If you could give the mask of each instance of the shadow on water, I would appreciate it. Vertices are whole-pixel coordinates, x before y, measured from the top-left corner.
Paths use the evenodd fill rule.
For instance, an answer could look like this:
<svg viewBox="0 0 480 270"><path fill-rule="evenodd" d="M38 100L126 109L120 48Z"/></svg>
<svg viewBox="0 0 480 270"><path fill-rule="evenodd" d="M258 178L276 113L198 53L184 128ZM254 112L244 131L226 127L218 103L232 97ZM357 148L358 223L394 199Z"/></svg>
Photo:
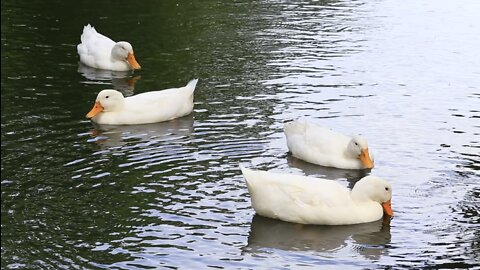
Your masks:
<svg viewBox="0 0 480 270"><path fill-rule="evenodd" d="M374 222L352 225L334 226L305 225L286 222L255 215L252 220L250 232L246 249L247 252L261 253L267 251L264 249L276 249L288 251L314 251L318 252L339 250L352 245L357 247L350 248L365 257L371 259L378 259L384 251L384 246L390 243L391 238L389 220L379 220Z"/></svg>
<svg viewBox="0 0 480 270"><path fill-rule="evenodd" d="M330 180L334 180L345 179L348 181L348 187L352 189L356 182L369 174L370 170L348 170L322 166L306 162L291 155L291 153L287 153L287 160L289 167L297 168L304 172L307 176L311 176L323 178Z"/></svg>
<svg viewBox="0 0 480 270"><path fill-rule="evenodd" d="M102 125L93 123L94 129L91 131L92 141L105 148L116 147L122 146L133 141L148 142L154 140L161 140L166 141L181 137L192 135L194 120L193 114L190 115L164 122L151 124L133 125Z"/></svg>
<svg viewBox="0 0 480 270"><path fill-rule="evenodd" d="M90 80L84 83L89 84L94 84L98 83L103 84L106 82L112 83L113 88L121 92L126 96L130 96L134 94L135 86L136 82L142 77L138 75L134 75L133 71L113 71L97 69L89 67L80 63L79 62L78 68L78 72L87 79Z"/></svg>

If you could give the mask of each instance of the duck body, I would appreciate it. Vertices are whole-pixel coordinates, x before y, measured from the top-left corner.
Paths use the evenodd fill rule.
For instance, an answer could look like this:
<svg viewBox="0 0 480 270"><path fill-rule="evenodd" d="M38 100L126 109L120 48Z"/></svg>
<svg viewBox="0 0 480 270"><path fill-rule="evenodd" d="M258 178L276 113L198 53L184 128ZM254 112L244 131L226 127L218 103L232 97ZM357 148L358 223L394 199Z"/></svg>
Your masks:
<svg viewBox="0 0 480 270"><path fill-rule="evenodd" d="M259 171L242 168L242 172L247 184L251 199L252 206L258 215L294 223L324 225L342 225L372 222L381 219L384 213L388 215L393 215L390 204L391 196L391 186L385 181L375 176L367 176L358 181L351 191L334 181L304 176L287 174L273 173L265 171Z"/></svg>
<svg viewBox="0 0 480 270"><path fill-rule="evenodd" d="M146 124L166 121L184 116L190 114L193 109L193 95L198 79L194 79L188 83L185 87L166 89L166 90L147 92L125 98L121 93L115 90L102 90L98 95L94 107L86 116L98 124L119 125Z"/></svg>
<svg viewBox="0 0 480 270"><path fill-rule="evenodd" d="M353 137L345 135L322 126L304 121L294 121L285 123L284 130L287 140L288 147L294 157L319 165L344 169L369 169L374 167L373 156L368 150L368 145L365 139L357 136Z"/></svg>
<svg viewBox="0 0 480 270"><path fill-rule="evenodd" d="M80 62L87 66L99 69L117 71L128 71L141 68L134 56L133 49L130 43L124 41L116 42L109 38L97 32L94 27L89 24L84 27L81 37L81 43L77 45L77 51L80 57Z"/></svg>

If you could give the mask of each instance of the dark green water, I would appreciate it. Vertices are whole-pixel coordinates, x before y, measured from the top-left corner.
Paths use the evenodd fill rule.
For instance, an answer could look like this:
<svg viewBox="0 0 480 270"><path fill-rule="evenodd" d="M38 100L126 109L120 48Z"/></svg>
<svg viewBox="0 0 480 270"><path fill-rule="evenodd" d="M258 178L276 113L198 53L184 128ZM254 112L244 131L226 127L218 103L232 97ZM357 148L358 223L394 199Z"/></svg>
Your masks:
<svg viewBox="0 0 480 270"><path fill-rule="evenodd" d="M292 3L281 1L202 1L186 2L164 1L1 1L1 269L151 269L174 268L281 269L436 268L473 268L480 263L480 198L480 57L476 54L480 45L480 4L475 1L402 1L304 1ZM393 207L397 215L388 226L380 222L350 226L298 226L255 216L238 165L289 173L305 174L334 179L350 187L367 172L330 169L308 164L290 157L282 131L283 122L306 116L345 133L365 135L375 155L376 166L370 173L387 179L393 184ZM198 76L194 114L174 121L148 125L117 127L94 126L85 116L101 88L118 88L127 95L183 85ZM79 68L76 49L83 26L89 23L114 40L131 41L142 70L130 75Z"/></svg>

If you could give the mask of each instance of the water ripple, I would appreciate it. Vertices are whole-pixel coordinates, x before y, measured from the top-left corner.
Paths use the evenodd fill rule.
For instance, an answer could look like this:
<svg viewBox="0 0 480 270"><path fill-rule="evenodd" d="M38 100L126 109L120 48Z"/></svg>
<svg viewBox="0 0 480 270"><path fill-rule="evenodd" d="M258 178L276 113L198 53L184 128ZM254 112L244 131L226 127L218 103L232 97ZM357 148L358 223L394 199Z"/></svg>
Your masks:
<svg viewBox="0 0 480 270"><path fill-rule="evenodd" d="M301 1L293 3L283 1L175 3L170 1L136 3L135 15L129 6L95 2L98 9L92 10L90 0L74 4L58 1L46 8L44 3L2 1L2 135L2 268L44 269L51 268L155 269L162 268L201 269L209 268L254 269L265 267L290 269L323 267L329 269L392 268L475 268L479 263L479 179L480 158L478 94L478 59L472 56L479 46L476 4L471 1L458 5L450 1L426 5L422 2L408 1L399 5L393 1L339 1L335 2ZM254 216L248 192L239 168L240 164L254 168L333 179L350 188L365 175L374 174L388 179L393 184L394 196L392 202L396 215L392 221L335 227L298 225ZM129 126L101 126L92 123L84 117L102 88L117 88L126 95L182 84L193 76L201 78L195 94L195 111L189 116L163 123ZM282 123L305 116L347 134L365 135L376 158L376 167L370 171L354 171L320 167L299 160L288 154ZM114 37L129 36L144 70L121 74L88 69L78 65L76 46L82 23L71 18L98 17L97 28Z"/></svg>

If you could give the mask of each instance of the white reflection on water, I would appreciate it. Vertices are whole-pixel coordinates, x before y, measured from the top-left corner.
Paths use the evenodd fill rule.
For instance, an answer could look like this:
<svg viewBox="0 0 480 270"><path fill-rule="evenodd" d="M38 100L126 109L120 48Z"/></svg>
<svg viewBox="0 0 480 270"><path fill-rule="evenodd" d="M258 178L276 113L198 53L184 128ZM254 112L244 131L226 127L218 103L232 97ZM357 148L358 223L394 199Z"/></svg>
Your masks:
<svg viewBox="0 0 480 270"><path fill-rule="evenodd" d="M295 251L335 252L340 253L342 249L355 252L371 260L378 260L381 255L388 251L383 247L390 243L391 238L389 220L379 220L374 222L354 225L338 226L322 226L295 224L267 218L255 215L252 220L250 232L248 239L248 244L245 249L246 252L261 253L268 252L269 249L275 249Z"/></svg>
<svg viewBox="0 0 480 270"><path fill-rule="evenodd" d="M89 67L80 63L79 62L78 68L78 72L83 76L89 80L82 83L89 84L111 84L112 87L105 87L115 89L121 92L126 96L130 96L134 94L135 86L136 82L142 77L138 75L134 75L133 71L114 71L97 69Z"/></svg>
<svg viewBox="0 0 480 270"><path fill-rule="evenodd" d="M112 147L117 147L129 144L134 141L137 143L146 143L147 145L151 145L158 141L162 141L166 142L177 138L191 135L193 131L194 118L192 114L190 115L164 122L151 124L133 125L101 125L93 122L94 128L91 132L92 140L104 149L108 149Z"/></svg>

